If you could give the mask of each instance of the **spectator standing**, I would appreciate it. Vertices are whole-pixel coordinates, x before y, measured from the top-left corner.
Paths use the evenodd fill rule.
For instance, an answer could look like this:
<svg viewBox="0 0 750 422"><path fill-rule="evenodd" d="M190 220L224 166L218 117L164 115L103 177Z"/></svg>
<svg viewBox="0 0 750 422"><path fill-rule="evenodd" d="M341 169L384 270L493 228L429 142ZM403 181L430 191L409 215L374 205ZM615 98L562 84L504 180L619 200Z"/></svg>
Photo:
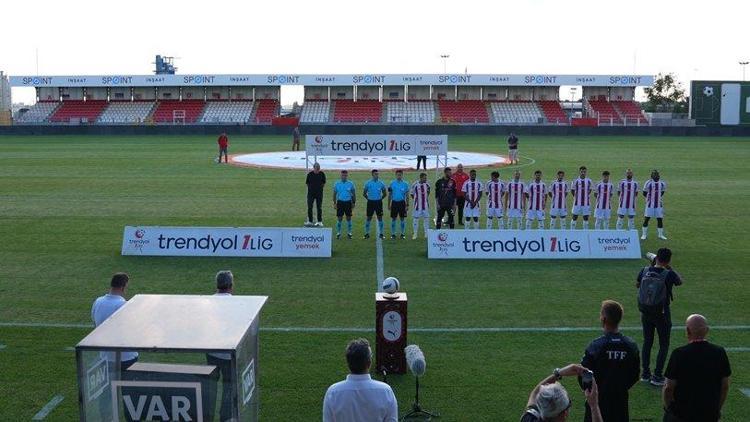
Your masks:
<svg viewBox="0 0 750 422"><path fill-rule="evenodd" d="M720 413L727 396L730 382L731 370L726 351L721 347L706 341L709 328L706 318L698 314L694 314L687 317L686 326L688 344L673 350L665 373L667 380L663 392L663 399L665 410L664 421L713 422L720 420Z"/></svg>
<svg viewBox="0 0 750 422"><path fill-rule="evenodd" d="M300 142L301 134L298 126L296 126L293 131L293 138L292 151L299 151L300 149Z"/></svg>
<svg viewBox="0 0 750 422"><path fill-rule="evenodd" d="M671 320L670 303L673 298L672 287L682 285L682 280L678 273L673 270L670 264L672 253L669 248L660 248L657 253L651 265L642 269L638 275L636 283L638 290L638 304L641 315L644 341L641 360L642 364L641 380L656 386L664 386L663 368L668 352L672 324ZM659 338L659 348L654 374L650 370L650 355L654 340L655 330Z"/></svg>
<svg viewBox="0 0 750 422"><path fill-rule="evenodd" d="M323 405L323 422L346 422L350 421L365 422L396 422L398 418L398 408L396 398L390 386L380 381L372 380L369 371L371 365L372 355L370 345L366 339L359 339L349 342L346 351L346 358L350 373L344 381L337 382L329 387L325 395Z"/></svg>
<svg viewBox="0 0 750 422"><path fill-rule="evenodd" d="M587 346L581 364L586 368L592 371L597 380L599 396L598 401L603 419L609 422L629 421L629 396L628 391L638 380L640 365L637 344L631 339L621 334L619 330L619 324L623 316L623 308L619 303L611 300L604 300L601 305L600 320L604 331L603 335L594 340ZM586 412L584 420L588 422L592 420L591 409L587 402L585 407Z"/></svg>
<svg viewBox="0 0 750 422"><path fill-rule="evenodd" d="M222 156L224 157L225 163L228 163L228 150L229 142L227 134L224 132L219 135L217 142L219 149L218 163L221 163Z"/></svg>
<svg viewBox="0 0 750 422"><path fill-rule="evenodd" d="M313 166L313 170L308 173L306 177L306 184L308 189L307 194L307 219L305 226L309 227L311 226L322 227L322 204L324 187L326 183L326 174L320 170L320 164L316 162ZM316 205L317 221L313 224L313 202Z"/></svg>
<svg viewBox="0 0 750 422"><path fill-rule="evenodd" d="M420 168L420 164L421 164L423 169L426 170L427 164L427 156L425 155L418 155L417 158L417 163L416 170L419 170Z"/></svg>
<svg viewBox="0 0 750 422"><path fill-rule="evenodd" d="M508 147L509 153L510 164L518 164L518 151L519 139L515 134L511 132L507 140Z"/></svg>

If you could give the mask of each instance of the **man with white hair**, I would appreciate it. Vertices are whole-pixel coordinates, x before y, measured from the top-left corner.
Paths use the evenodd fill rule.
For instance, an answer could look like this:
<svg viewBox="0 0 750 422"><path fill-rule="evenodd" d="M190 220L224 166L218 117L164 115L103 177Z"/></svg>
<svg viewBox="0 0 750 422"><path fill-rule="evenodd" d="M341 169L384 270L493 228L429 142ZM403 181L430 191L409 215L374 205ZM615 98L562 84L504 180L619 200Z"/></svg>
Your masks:
<svg viewBox="0 0 750 422"><path fill-rule="evenodd" d="M551 375L541 381L532 391L529 397L526 410L521 418L521 422L540 422L544 421L557 422L567 421L572 403L565 388L557 382L564 377L578 376L587 371L583 366L576 364L571 364L563 368L555 369ZM585 390L586 401L590 407L593 422L603 422L598 403L598 390L595 378L590 389Z"/></svg>
<svg viewBox="0 0 750 422"><path fill-rule="evenodd" d="M663 398L665 413L664 421L719 421L721 414L721 409L727 397L730 381L731 370L726 351L722 347L709 343L706 339L709 329L706 317L695 313L687 318L686 329L688 344L673 350L665 374L667 379L663 391Z"/></svg>
<svg viewBox="0 0 750 422"><path fill-rule="evenodd" d="M232 409L235 407L233 403L233 387L232 378L231 355L228 353L207 353L206 358L207 364L216 366L221 376L222 392L220 411L220 420L225 421L232 418ZM217 272L215 277L216 285L216 291L213 296L231 296L233 292L233 275L231 271L224 270Z"/></svg>

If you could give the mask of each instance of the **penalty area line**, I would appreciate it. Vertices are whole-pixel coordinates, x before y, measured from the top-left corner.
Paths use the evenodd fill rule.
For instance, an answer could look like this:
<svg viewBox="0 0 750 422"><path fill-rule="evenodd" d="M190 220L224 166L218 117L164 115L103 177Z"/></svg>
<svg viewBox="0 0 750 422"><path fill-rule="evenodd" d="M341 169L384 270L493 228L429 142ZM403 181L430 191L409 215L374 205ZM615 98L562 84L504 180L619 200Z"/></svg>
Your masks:
<svg viewBox="0 0 750 422"><path fill-rule="evenodd" d="M58 394L51 399L41 410L35 414L32 420L43 420L64 400L64 396Z"/></svg>

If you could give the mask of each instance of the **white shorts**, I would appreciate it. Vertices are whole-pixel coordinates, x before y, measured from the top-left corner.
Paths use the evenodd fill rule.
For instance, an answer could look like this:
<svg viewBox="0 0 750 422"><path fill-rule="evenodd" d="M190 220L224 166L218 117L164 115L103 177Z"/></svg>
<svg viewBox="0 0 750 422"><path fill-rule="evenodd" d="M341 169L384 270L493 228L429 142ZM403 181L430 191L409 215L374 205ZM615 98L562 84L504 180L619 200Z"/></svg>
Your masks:
<svg viewBox="0 0 750 422"><path fill-rule="evenodd" d="M572 214L575 215L585 215L587 216L591 214L591 207L589 206L582 206L574 205L572 209Z"/></svg>
<svg viewBox="0 0 750 422"><path fill-rule="evenodd" d="M567 209L565 208L551 208L550 215L550 217L554 218L557 217L566 218L567 216Z"/></svg>
<svg viewBox="0 0 750 422"><path fill-rule="evenodd" d="M517 148L512 150L509 150L509 158L514 161L517 160L518 152Z"/></svg>
<svg viewBox="0 0 750 422"><path fill-rule="evenodd" d="M653 207L646 207L645 212L645 217L659 218L663 218L664 214L664 212L663 207L651 208Z"/></svg>
<svg viewBox="0 0 750 422"><path fill-rule="evenodd" d="M634 207L633 208L629 208L619 207L617 213L619 215L624 216L628 216L632 217L636 215L636 211Z"/></svg>
<svg viewBox="0 0 750 422"><path fill-rule="evenodd" d="M412 214L413 218L429 218L430 214L429 209L424 209L426 210L413 210Z"/></svg>
<svg viewBox="0 0 750 422"><path fill-rule="evenodd" d="M526 211L526 219L529 220L536 220L543 221L545 218L545 211L543 210L530 210L532 209Z"/></svg>
<svg viewBox="0 0 750 422"><path fill-rule="evenodd" d="M496 217L498 218L502 218L504 214L504 213L502 208L487 208L486 213L487 217L490 218Z"/></svg>
<svg viewBox="0 0 750 422"><path fill-rule="evenodd" d="M508 216L508 218L521 218L523 214L522 215L523 211L524 210L520 209L509 208L507 212Z"/></svg>
<svg viewBox="0 0 750 422"><path fill-rule="evenodd" d="M481 213L480 206L477 205L475 208L471 208L467 205L468 206L464 206L464 210L463 212L464 218L470 217L474 217L476 218L480 217Z"/></svg>
<svg viewBox="0 0 750 422"><path fill-rule="evenodd" d="M611 217L611 209L597 209L599 208L595 209L594 215L596 219L604 219L609 220Z"/></svg>

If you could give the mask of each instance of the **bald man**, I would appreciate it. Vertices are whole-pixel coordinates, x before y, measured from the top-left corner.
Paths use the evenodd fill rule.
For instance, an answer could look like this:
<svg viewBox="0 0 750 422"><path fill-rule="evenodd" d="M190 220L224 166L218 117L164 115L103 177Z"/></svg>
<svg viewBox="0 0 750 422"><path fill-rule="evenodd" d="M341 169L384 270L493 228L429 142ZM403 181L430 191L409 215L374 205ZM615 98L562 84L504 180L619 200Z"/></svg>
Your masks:
<svg viewBox="0 0 750 422"><path fill-rule="evenodd" d="M665 373L667 379L663 392L663 399L665 411L664 421L683 421L687 422L698 421L719 421L721 414L721 409L726 399L730 382L731 368L724 348L710 343L706 339L709 329L706 317L694 313L687 318L686 325L688 344L675 349L671 355Z"/></svg>

